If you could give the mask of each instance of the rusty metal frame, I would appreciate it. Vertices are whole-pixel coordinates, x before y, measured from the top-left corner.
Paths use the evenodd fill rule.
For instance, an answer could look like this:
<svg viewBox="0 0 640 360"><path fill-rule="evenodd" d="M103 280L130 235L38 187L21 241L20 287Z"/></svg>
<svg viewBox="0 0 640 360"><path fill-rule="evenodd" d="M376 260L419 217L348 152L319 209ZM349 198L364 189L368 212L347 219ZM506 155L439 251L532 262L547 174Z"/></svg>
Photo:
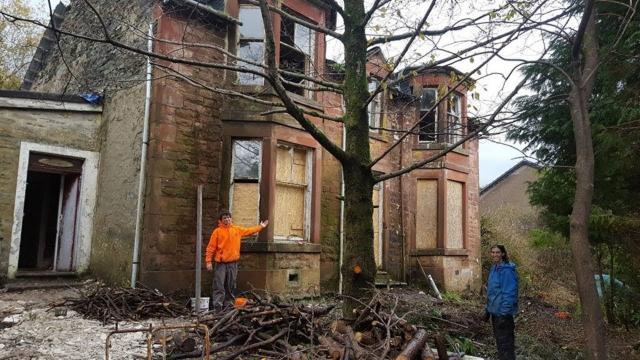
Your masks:
<svg viewBox="0 0 640 360"><path fill-rule="evenodd" d="M146 360L152 360L152 351L153 335L159 331L163 331L181 329L191 329L196 330L200 329L204 332L203 339L203 353L201 358L204 359L209 360L210 340L209 330L207 326L198 322L197 323L173 325L167 325L163 324L154 328L150 323L148 327L129 329L118 329L118 325L116 323L116 329L110 332L107 336L105 342L105 360L109 360L110 358L111 339L113 335L118 334L141 332L147 333L147 349ZM163 359L166 359L166 340L161 341L162 347Z"/></svg>

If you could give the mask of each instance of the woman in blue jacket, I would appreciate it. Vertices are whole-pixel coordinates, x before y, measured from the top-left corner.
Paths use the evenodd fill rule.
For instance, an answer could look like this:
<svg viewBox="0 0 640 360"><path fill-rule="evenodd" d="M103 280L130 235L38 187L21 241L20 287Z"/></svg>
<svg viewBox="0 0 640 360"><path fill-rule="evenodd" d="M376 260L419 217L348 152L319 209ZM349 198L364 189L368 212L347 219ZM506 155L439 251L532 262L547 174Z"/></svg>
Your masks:
<svg viewBox="0 0 640 360"><path fill-rule="evenodd" d="M491 319L495 339L497 344L498 356L499 360L511 360L515 359L514 315L518 313L518 277L515 264L509 261L505 247L502 245L494 245L491 249L491 257L493 264L489 274L487 286L487 303L485 317Z"/></svg>

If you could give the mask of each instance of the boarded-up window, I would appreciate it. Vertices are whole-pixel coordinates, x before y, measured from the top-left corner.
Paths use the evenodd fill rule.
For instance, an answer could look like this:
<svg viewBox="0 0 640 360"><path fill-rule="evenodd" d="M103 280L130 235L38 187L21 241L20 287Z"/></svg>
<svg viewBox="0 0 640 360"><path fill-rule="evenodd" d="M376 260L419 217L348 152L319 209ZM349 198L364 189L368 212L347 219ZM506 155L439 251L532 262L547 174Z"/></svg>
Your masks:
<svg viewBox="0 0 640 360"><path fill-rule="evenodd" d="M258 140L234 140L232 150L233 152L231 176L230 198L230 209L232 212L234 223L243 226L253 226L257 224L259 220L259 193L261 154L262 141Z"/></svg>
<svg viewBox="0 0 640 360"><path fill-rule="evenodd" d="M437 191L438 187L437 180L418 180L417 185L416 233L416 249L430 249L437 248L437 237L438 233L437 228L438 215L437 206Z"/></svg>
<svg viewBox="0 0 640 360"><path fill-rule="evenodd" d="M381 268L383 264L383 241L382 222L384 197L383 194L383 188L382 184L376 184L373 189L372 199L373 209L373 213L372 218L374 235L373 240L374 256L377 268Z"/></svg>
<svg viewBox="0 0 640 360"><path fill-rule="evenodd" d="M447 248L460 249L464 247L463 236L464 217L463 204L463 184L459 182L449 180L447 183L447 240Z"/></svg>
<svg viewBox="0 0 640 360"><path fill-rule="evenodd" d="M310 178L311 152L307 149L284 144L278 144L277 151L276 168L275 213L274 238L282 240L308 240L308 230L310 203Z"/></svg>

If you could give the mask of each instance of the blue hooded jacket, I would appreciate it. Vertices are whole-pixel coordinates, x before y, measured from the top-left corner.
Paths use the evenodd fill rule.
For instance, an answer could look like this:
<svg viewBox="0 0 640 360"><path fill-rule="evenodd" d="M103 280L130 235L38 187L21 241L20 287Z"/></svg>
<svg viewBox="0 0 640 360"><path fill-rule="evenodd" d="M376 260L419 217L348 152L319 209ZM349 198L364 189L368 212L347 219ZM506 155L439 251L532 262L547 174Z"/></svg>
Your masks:
<svg viewBox="0 0 640 360"><path fill-rule="evenodd" d="M518 311L518 276L516 270L516 265L510 262L504 262L492 266L490 272L487 285L487 302L486 311L493 315L515 315Z"/></svg>

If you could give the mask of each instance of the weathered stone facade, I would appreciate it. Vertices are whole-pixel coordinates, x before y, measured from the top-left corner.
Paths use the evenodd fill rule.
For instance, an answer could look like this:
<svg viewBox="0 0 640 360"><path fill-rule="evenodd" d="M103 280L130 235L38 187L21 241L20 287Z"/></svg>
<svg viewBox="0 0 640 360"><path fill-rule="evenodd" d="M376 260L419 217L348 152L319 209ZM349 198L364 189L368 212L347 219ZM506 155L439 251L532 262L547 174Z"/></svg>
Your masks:
<svg viewBox="0 0 640 360"><path fill-rule="evenodd" d="M52 148L63 148L97 153L100 147L99 134L103 124L100 106L90 106L78 97L47 96L46 94L26 94L0 90L0 162L2 170L0 174L0 269L2 269L2 277L6 277L11 253L16 254L14 232L21 229L14 229L16 197L19 187L24 188L26 177L20 178L18 174L21 157L29 156L29 152L20 154L24 143L45 144ZM9 276L15 273L11 268Z"/></svg>
<svg viewBox="0 0 640 360"><path fill-rule="evenodd" d="M265 86L239 86L234 72L173 62L160 58L154 60L149 119L150 135L147 154L140 267L138 278L144 284L164 290L194 287L197 185L204 185L203 248L216 224L219 210L233 207L233 145L237 139L252 139L260 143L256 223L259 217L271 219L273 225L243 243L238 285L242 289L256 287L283 294L300 296L338 289L341 228L341 216L341 165L287 114L260 115L272 108L207 90L193 84L252 92L263 99L273 98ZM78 137L88 143L77 145L101 153L91 252L90 271L114 283L127 283L131 271L145 94L145 56L106 45L63 36L61 44L65 58L54 48L32 86L39 91L64 92L104 91L104 111L88 134L84 128L73 128L69 133L41 139L49 144L59 141L73 145ZM448 290L479 289L478 148L473 140L426 167L384 182L375 190L378 197L376 227L381 237L375 249L379 272L398 282L423 279L418 263ZM228 60L214 46L236 53L238 4L228 4L229 18L196 12L161 1L101 2L99 8L115 38L145 52L147 46L144 31L152 24L154 53L167 57L178 56L183 61L223 63ZM304 228L292 238L276 233L281 180L277 161L282 146L305 152L304 197ZM408 129L417 121L418 111L414 98L406 103L407 94L392 97L386 90L381 99L380 127L395 131L371 131L371 154L374 159L398 138L395 132ZM428 249L416 247L416 197L418 179L438 180L438 215L437 246ZM411 135L373 167L376 172L390 173L445 148L445 142L419 145ZM102 33L98 21L83 1L72 1L62 25L63 29L94 37ZM309 96L293 96L298 105L338 117L342 112L342 97L326 91ZM303 0L287 0L286 6L322 25L332 20L330 12ZM423 74L411 80L415 86L451 86L447 71ZM449 247L447 211L453 213L455 201L447 200L452 196L462 196L454 209L461 215L452 221L459 225L461 244ZM342 144L342 124L312 117L313 123L337 144ZM318 74L325 74L325 36L317 33L313 60ZM380 51L371 53L368 74L379 79L386 75ZM466 89L457 89L462 99L463 119L466 126ZM462 193L448 192L447 181L454 181ZM1 189L11 189L12 176L5 176ZM9 224L0 223L0 234L10 236ZM9 209L10 196L1 204L0 209ZM2 256L4 249L0 248L0 269L4 269ZM274 26L280 26L280 16L274 16ZM205 288L211 279L204 275ZM209 45L191 47L185 43Z"/></svg>

